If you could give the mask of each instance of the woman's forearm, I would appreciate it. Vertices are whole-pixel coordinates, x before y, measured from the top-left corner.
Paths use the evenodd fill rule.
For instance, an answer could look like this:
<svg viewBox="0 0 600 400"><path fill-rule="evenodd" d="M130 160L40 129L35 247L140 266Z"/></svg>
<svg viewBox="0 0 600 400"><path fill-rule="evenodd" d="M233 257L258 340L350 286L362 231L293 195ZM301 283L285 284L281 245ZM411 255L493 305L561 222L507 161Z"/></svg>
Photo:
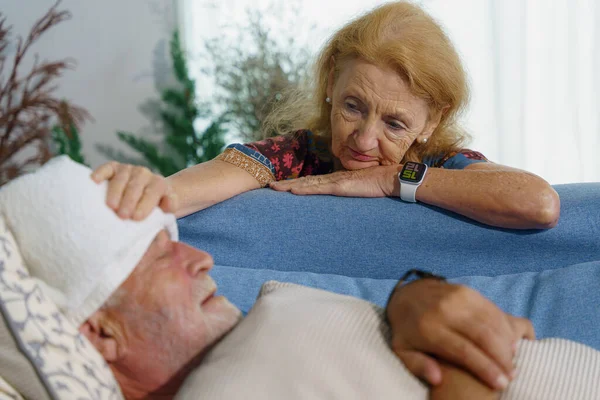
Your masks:
<svg viewBox="0 0 600 400"><path fill-rule="evenodd" d="M455 212L486 224L505 228L528 229L544 229L556 226L560 213L560 201L558 195L550 185L541 178L523 171L493 164L478 163L470 166L463 170L450 170L435 168L429 169L422 184L417 190L416 197L419 201Z"/></svg>
<svg viewBox="0 0 600 400"><path fill-rule="evenodd" d="M240 194L251 190L260 188L259 182L245 170L221 160L211 160L185 169L167 178L178 198L178 207L175 213L176 217L182 217L206 208Z"/></svg>

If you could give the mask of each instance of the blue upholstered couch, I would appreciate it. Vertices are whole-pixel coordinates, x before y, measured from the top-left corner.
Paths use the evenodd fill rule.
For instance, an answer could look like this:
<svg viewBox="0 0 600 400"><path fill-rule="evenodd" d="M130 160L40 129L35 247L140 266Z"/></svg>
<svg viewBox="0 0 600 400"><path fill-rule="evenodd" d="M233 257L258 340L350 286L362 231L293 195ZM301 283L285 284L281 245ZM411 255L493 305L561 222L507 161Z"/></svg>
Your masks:
<svg viewBox="0 0 600 400"><path fill-rule="evenodd" d="M383 306L392 287L405 269L416 268L430 270L477 289L507 312L532 319L539 337L562 337L582 342L600 350L600 183L561 185L555 187L561 197L561 218L557 227L546 231L514 231L487 227L457 215L421 204L407 204L395 199L365 199L324 196L299 196L263 189L250 192L179 220L181 240L213 254L216 265L211 273L224 294L245 312L251 308L262 282L273 279L303 284L363 298Z"/></svg>

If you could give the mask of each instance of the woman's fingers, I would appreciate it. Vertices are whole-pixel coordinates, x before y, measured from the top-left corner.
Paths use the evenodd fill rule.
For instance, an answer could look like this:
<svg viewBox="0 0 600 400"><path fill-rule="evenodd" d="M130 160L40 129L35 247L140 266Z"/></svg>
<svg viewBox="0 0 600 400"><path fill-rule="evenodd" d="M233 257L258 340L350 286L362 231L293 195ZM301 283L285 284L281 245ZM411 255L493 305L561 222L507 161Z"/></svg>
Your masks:
<svg viewBox="0 0 600 400"><path fill-rule="evenodd" d="M130 218L134 213L140 200L147 190L146 189L153 179L153 175L149 169L142 167L135 167L131 169L129 180L125 187L118 210L118 213L121 218ZM157 197L155 200L155 205L159 202ZM154 196L154 194L149 192L150 196Z"/></svg>
<svg viewBox="0 0 600 400"><path fill-rule="evenodd" d="M133 167L131 165L123 164L113 161L100 165L92 174L91 177L96 183L100 183L108 179L107 197L106 202L108 206L117 212L119 211L122 197L130 179L131 171Z"/></svg>
<svg viewBox="0 0 600 400"><path fill-rule="evenodd" d="M165 212L175 212L177 205L177 199L164 177L152 173L148 168L119 163L113 161L102 165L95 170L90 177L97 183L108 180L107 205L113 209L123 219L132 218L136 220L141 220L147 217L155 206L159 205Z"/></svg>
<svg viewBox="0 0 600 400"><path fill-rule="evenodd" d="M479 378L491 388L498 390L504 390L509 382L509 378L503 370L501 366L485 352L470 340L455 332L440 327L435 345L435 354L445 360L449 361L454 364L461 366Z"/></svg>
<svg viewBox="0 0 600 400"><path fill-rule="evenodd" d="M294 188L303 188L322 184L329 180L326 178L315 176L308 176L294 179L290 179L279 181L272 182L270 185L273 189L281 191L288 191Z"/></svg>
<svg viewBox="0 0 600 400"><path fill-rule="evenodd" d="M107 205L117 212L121 212L121 207L122 199L127 188L130 178L132 166L126 165L120 165L120 167L115 170L113 177L109 179L107 194Z"/></svg>
<svg viewBox="0 0 600 400"><path fill-rule="evenodd" d="M408 370L415 376L425 381L431 385L434 386L441 384L442 380L442 372L439 363L431 357L423 353L416 351L398 351L397 355Z"/></svg>
<svg viewBox="0 0 600 400"><path fill-rule="evenodd" d="M300 195L309 194L325 194L330 193L329 179L318 176L310 176L301 178L286 180L284 181L272 182L269 187L277 191L288 191L294 194Z"/></svg>
<svg viewBox="0 0 600 400"><path fill-rule="evenodd" d="M141 197L132 215L134 220L143 220L150 214L156 205L160 203L162 198L166 196L167 192L167 185L164 179L158 179L156 176L144 189Z"/></svg>
<svg viewBox="0 0 600 400"><path fill-rule="evenodd" d="M97 184L105 180L111 179L116 173L117 168L120 164L114 161L112 161L101 165L97 169L93 171L91 177Z"/></svg>
<svg viewBox="0 0 600 400"><path fill-rule="evenodd" d="M309 176L282 181L274 182L270 184L271 188L278 191L288 191L298 195L317 194L326 194L338 196L355 197L384 197L390 194L394 190L384 190L385 185L380 184L383 181L394 181L394 179L385 179L390 177L392 172L389 167L381 166L363 169L359 171L340 171L322 175Z"/></svg>

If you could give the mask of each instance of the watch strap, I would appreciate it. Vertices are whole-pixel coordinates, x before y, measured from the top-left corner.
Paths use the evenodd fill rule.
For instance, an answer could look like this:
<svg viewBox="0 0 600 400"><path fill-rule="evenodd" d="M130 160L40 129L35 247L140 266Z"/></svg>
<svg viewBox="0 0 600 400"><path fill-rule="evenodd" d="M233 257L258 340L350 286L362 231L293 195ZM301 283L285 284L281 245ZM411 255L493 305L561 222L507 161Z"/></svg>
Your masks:
<svg viewBox="0 0 600 400"><path fill-rule="evenodd" d="M411 281L422 279L429 279L446 280L446 278L442 276L434 274L430 272L422 270L416 269L410 269L401 277L397 285L400 286L406 283L409 283L410 278L414 276L417 278Z"/></svg>
<svg viewBox="0 0 600 400"><path fill-rule="evenodd" d="M400 196L403 201L409 202L416 203L416 191L419 185L410 183L404 182L400 179Z"/></svg>
<svg viewBox="0 0 600 400"><path fill-rule="evenodd" d="M422 279L435 279L441 281L446 281L446 278L443 276L437 275L427 271L416 269L410 269L402 276L392 290L388 298L387 304L389 303L395 293L404 286L412 282ZM415 279L410 280L414 275Z"/></svg>

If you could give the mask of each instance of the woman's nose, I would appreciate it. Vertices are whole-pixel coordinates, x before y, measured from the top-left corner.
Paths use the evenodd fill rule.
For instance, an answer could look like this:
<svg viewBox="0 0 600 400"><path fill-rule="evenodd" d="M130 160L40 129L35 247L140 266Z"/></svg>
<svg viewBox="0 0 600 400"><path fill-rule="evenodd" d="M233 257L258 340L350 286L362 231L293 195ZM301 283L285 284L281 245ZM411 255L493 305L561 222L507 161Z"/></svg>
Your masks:
<svg viewBox="0 0 600 400"><path fill-rule="evenodd" d="M373 121L365 120L361 125L354 134L354 140L356 144L358 151L365 153L377 147L378 143L378 136L376 123Z"/></svg>

